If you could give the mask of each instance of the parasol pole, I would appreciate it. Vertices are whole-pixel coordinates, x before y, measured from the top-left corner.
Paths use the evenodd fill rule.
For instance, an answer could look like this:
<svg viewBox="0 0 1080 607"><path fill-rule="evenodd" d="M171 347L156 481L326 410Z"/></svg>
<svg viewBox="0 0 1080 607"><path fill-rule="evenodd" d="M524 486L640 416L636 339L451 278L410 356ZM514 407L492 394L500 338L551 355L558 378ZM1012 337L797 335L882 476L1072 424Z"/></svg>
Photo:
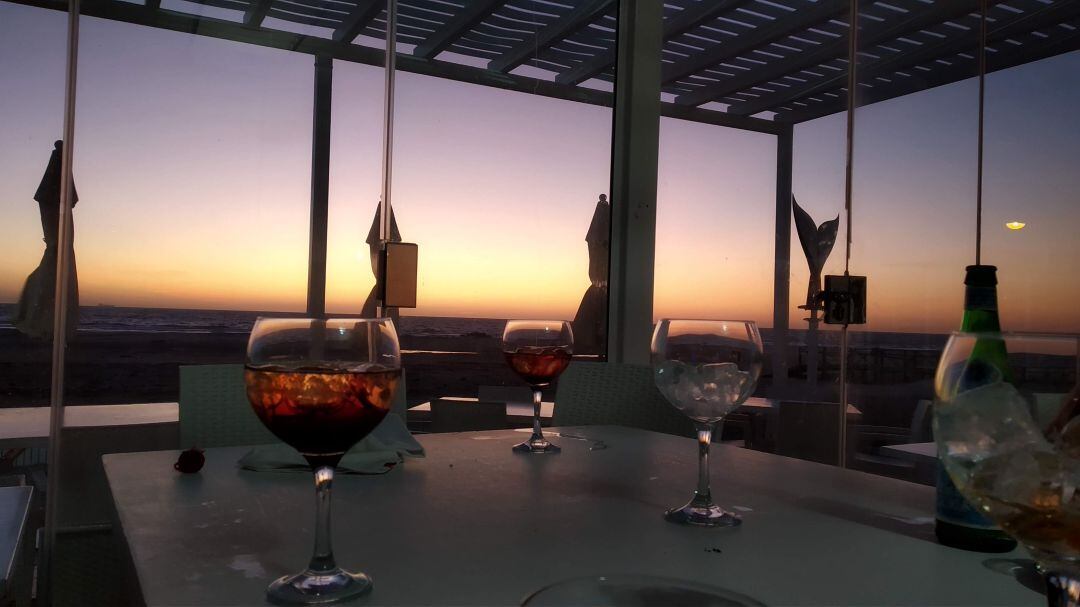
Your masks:
<svg viewBox="0 0 1080 607"><path fill-rule="evenodd" d="M59 470L64 422L64 382L69 284L73 254L72 200L73 186L72 173L79 31L80 0L68 0L68 28L65 93L65 108L61 156L60 206L58 230L56 279L54 304L48 459L49 470L47 488L42 580L43 604L51 604L52 576L55 553L56 531L60 477Z"/></svg>
<svg viewBox="0 0 1080 607"><path fill-rule="evenodd" d="M379 209L380 215L379 235L381 255L385 256L386 246L391 237L391 227L392 209L391 202L393 134L396 55L397 0L387 0L386 10L385 79L384 102L384 129L382 163L382 192ZM384 302L385 292L385 264L381 263L378 280L378 304L376 310L376 317L384 317L387 312Z"/></svg>

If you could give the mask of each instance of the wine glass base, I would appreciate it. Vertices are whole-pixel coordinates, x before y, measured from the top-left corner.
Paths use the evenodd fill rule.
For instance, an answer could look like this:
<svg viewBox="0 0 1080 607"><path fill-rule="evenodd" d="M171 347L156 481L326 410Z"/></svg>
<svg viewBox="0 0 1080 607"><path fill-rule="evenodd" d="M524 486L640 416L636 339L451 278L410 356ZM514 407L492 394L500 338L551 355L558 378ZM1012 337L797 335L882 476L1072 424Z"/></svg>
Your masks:
<svg viewBox="0 0 1080 607"><path fill-rule="evenodd" d="M668 510L664 516L666 521L678 524L705 527L732 527L741 525L742 520L739 515L725 510L713 503L702 504L691 502L679 508Z"/></svg>
<svg viewBox="0 0 1080 607"><path fill-rule="evenodd" d="M535 441L529 440L516 445L511 449L517 453L545 453L552 454L561 452L561 448L545 440L541 441Z"/></svg>
<svg viewBox="0 0 1080 607"><path fill-rule="evenodd" d="M267 589L267 598L273 603L287 605L322 605L342 602L356 598L370 591L373 585L371 578L363 573L350 573L339 568L328 572L316 572L308 569L301 573L282 577L271 583Z"/></svg>

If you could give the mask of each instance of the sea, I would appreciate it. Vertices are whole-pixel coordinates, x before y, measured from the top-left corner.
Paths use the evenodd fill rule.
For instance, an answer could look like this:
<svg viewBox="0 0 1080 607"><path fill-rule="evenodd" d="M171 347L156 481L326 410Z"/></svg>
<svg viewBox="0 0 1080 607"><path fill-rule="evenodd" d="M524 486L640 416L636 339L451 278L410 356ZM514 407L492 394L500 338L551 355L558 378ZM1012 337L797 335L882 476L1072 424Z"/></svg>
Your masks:
<svg viewBox="0 0 1080 607"><path fill-rule="evenodd" d="M224 333L248 334L258 316L303 316L303 314L286 312L157 308L100 305L80 307L78 331L93 332L185 333L192 334ZM501 335L506 319L432 316L408 316L402 315L397 329L401 335L451 337L497 337ZM941 350L947 339L947 334L862 331L854 326L849 333L849 344L855 348L877 348L907 350ZM819 335L819 345L826 347L837 347L839 343L839 331L834 327L824 326ZM0 331L13 329L11 322L14 304L0 304ZM789 340L792 345L804 345L806 330L789 330ZM772 329L762 327L761 334L766 346L772 342Z"/></svg>
<svg viewBox="0 0 1080 607"><path fill-rule="evenodd" d="M150 333L225 334L248 334L259 316L302 317L302 313L271 311L246 311L128 307L100 305L98 306L80 306L78 331L119 333L128 332ZM454 337L459 336L500 336L506 320L501 319L422 316L401 316L398 329L401 335ZM13 328L11 320L14 304L0 304L0 330Z"/></svg>

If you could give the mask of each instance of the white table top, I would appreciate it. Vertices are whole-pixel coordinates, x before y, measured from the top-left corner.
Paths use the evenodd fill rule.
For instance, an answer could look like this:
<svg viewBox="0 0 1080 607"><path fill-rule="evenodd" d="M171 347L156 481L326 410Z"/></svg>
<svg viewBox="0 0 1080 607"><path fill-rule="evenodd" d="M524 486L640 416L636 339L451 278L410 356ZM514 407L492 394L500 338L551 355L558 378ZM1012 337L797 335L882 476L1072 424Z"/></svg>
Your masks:
<svg viewBox="0 0 1080 607"><path fill-rule="evenodd" d="M32 488L27 485L17 487L0 487L0 597L4 597L8 590L14 570L27 521L32 493Z"/></svg>
<svg viewBox="0 0 1080 607"><path fill-rule="evenodd" d="M778 408L778 401L759 397L751 397L739 407L745 411L766 411L775 412ZM532 404L521 403L506 403L507 416L532 417ZM554 402L545 401L541 402L541 419L552 419L554 411ZM438 400L453 402L474 403L479 402L477 398L465 397L443 397ZM426 402L411 407L409 411L424 412L431 412L431 402ZM861 411L849 404L848 409L848 415L859 415Z"/></svg>
<svg viewBox="0 0 1080 607"><path fill-rule="evenodd" d="M935 442L925 442L923 443L913 443L907 444L885 445L880 448L881 452L886 454L905 459L909 461L931 463L937 459L937 448Z"/></svg>
<svg viewBox="0 0 1080 607"><path fill-rule="evenodd" d="M533 406L529 404L509 402L505 404L507 417L524 417L531 418L533 415ZM553 415L554 409L554 403L549 401L541 401L541 418L550 420ZM474 404L479 402L478 398L464 397L443 397L437 400L466 404ZM431 412L431 402L426 402L410 407L408 411L423 412Z"/></svg>
<svg viewBox="0 0 1080 607"><path fill-rule="evenodd" d="M607 449L590 450L593 441L554 438L563 448L561 455L517 455L509 449L525 435L514 431L421 435L428 455L380 476L337 476L334 489L334 544L339 564L371 574L375 580L374 591L351 605L511 605L547 584L584 575L640 573L697 580L741 592L771 605L871 604L1041 605L1045 598L987 565L989 559L1026 558L1026 554L987 555L946 548L932 541L933 488L743 449L713 446L713 493L721 504L741 510L745 524L735 529L685 528L663 521L662 512L689 499L696 476L696 447L693 440L620 427L594 426L567 428L567 433L605 441ZM173 473L174 451L106 455L103 462L147 605L259 604L270 579L302 568L311 554L314 503L312 478L307 474L257 473L239 471L234 464L246 448L207 449L207 466L197 475Z"/></svg>
<svg viewBox="0 0 1080 607"><path fill-rule="evenodd" d="M139 404L66 406L64 414L64 428L80 428L172 423L178 422L178 403L172 402ZM0 448L16 447L45 446L48 440L50 408L46 406L0 409Z"/></svg>

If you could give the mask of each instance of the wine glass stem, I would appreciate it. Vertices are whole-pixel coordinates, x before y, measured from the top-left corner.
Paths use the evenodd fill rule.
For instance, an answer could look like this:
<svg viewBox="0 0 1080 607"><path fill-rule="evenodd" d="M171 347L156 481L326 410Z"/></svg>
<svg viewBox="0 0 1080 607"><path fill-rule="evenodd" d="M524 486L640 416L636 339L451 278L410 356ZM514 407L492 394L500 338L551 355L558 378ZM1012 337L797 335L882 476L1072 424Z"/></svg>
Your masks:
<svg viewBox="0 0 1080 607"><path fill-rule="evenodd" d="M337 569L331 546L331 520L330 516L331 492L334 470L333 466L320 466L314 470L316 494L316 516L314 553L309 565L309 570L319 572L331 571Z"/></svg>
<svg viewBox="0 0 1080 607"><path fill-rule="evenodd" d="M532 441L543 440L543 437L541 423L541 405L542 391L534 387L533 392L533 405L534 409L533 428Z"/></svg>
<svg viewBox="0 0 1080 607"><path fill-rule="evenodd" d="M1076 607L1080 606L1080 580L1067 574L1061 573L1046 573L1047 591L1047 600L1049 607Z"/></svg>
<svg viewBox="0 0 1080 607"><path fill-rule="evenodd" d="M699 447L699 472L698 487L696 491L696 498L698 501L711 502L711 497L709 467L708 459L711 440L714 429L714 424L710 423L696 423Z"/></svg>

